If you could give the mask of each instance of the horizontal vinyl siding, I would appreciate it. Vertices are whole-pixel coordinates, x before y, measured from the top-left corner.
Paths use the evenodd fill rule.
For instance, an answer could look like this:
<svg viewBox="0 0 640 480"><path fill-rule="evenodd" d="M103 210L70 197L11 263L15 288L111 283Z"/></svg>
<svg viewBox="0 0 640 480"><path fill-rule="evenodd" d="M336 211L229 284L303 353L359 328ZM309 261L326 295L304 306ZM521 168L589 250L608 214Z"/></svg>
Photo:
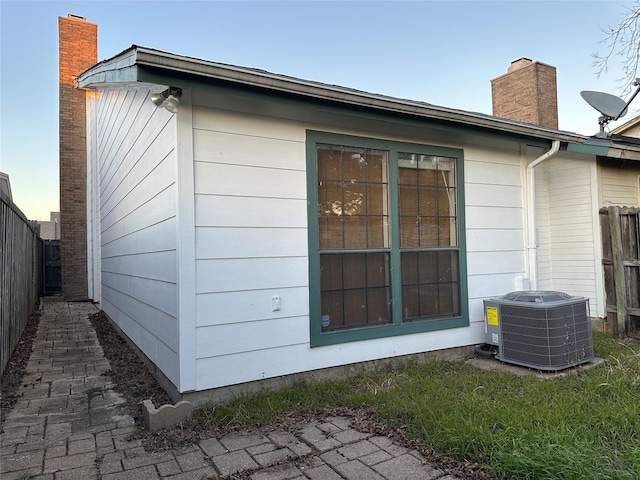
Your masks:
<svg viewBox="0 0 640 480"><path fill-rule="evenodd" d="M599 206L604 207L612 205L634 207L639 206L640 198L640 167L635 167L631 164L626 164L623 168L616 166L601 163L598 168L600 187L600 197Z"/></svg>
<svg viewBox="0 0 640 480"><path fill-rule="evenodd" d="M482 298L512 291L516 278L523 275L524 265L522 188L518 145L502 141L508 148L444 143L445 136L409 136L400 128L393 137L388 125L364 120L358 124L359 131L337 128L344 119L334 119L324 112L313 115L314 124L273 116L279 107L269 108L262 104L193 91L196 264L196 389L200 390L339 365L478 343L484 339ZM307 129L465 149L467 239L471 322L470 327L313 348L309 347L309 292L305 142ZM272 296L280 296L282 304L281 311L272 311Z"/></svg>
<svg viewBox="0 0 640 480"><path fill-rule="evenodd" d="M304 172L289 170L279 170L267 168L260 168L248 166L212 164L197 162L194 167L195 177L195 193L204 195L239 196L259 198L273 198L296 199L305 198L306 192L306 178ZM274 184L278 185L278 189L273 188Z"/></svg>
<svg viewBox="0 0 640 480"><path fill-rule="evenodd" d="M254 258L263 258L267 252L270 258L283 257L303 257L307 255L307 250L304 246L307 238L307 230L292 228L259 227L248 233L247 228L233 227L196 227L196 255L198 259Z"/></svg>
<svg viewBox="0 0 640 480"><path fill-rule="evenodd" d="M288 288L308 285L308 269L306 257L276 258L264 258L210 259L201 259L196 261L196 276L197 294L204 294L220 292L232 292L240 290L246 291L251 290L263 290L277 288ZM271 308L270 297L267 305L266 298L263 306Z"/></svg>
<svg viewBox="0 0 640 480"><path fill-rule="evenodd" d="M596 278L598 274L595 260L597 252L594 236L592 201L595 190L591 178L591 163L586 159L572 159L561 154L543 163L544 179L540 180L545 183L547 188L549 210L548 223L548 244L544 249L548 256L552 267L549 278L545 278L544 288L561 291L574 295L589 298L592 312L597 312Z"/></svg>
<svg viewBox="0 0 640 480"><path fill-rule="evenodd" d="M148 98L149 91L142 89L129 91L106 91L98 96L97 134L98 142L97 152L99 179L101 262L101 307L126 335L134 341L142 351L174 384L178 385L177 271L176 258L176 139L175 116L162 109L155 108Z"/></svg>
<svg viewBox="0 0 640 480"><path fill-rule="evenodd" d="M311 371L334 366L362 362L379 358L388 358L410 353L425 352L457 347L461 345L461 333L459 329L454 333L450 330L443 330L422 334L371 340L349 344L347 349L344 345L309 349L308 342L251 350L219 356L200 358L197 364L197 377L199 381L221 385L232 385L240 382L270 378L282 375L284 370L290 373L296 371ZM484 336L484 326L478 323L464 329L465 337L477 339L479 343ZM272 337L271 333L265 331L265 335ZM308 320L304 326L308 331ZM275 344L280 343L281 339L276 339Z"/></svg>
<svg viewBox="0 0 640 480"><path fill-rule="evenodd" d="M201 389L227 384L212 370L201 370L200 366L208 361L225 363L231 358L236 358L240 365L234 365L231 383L258 379L258 373L243 375L238 371L252 352L264 353L303 346L308 349L308 278L305 153L305 131L299 127L286 122L247 116L194 106L195 249L196 263L196 382ZM271 310L271 296L282 297L282 309L276 312Z"/></svg>
<svg viewBox="0 0 640 480"><path fill-rule="evenodd" d="M295 317L302 317L307 318L309 296L308 287L303 286L268 288L261 289L258 295L255 290L245 290L223 291L196 296L196 307L198 314L199 326L207 327L207 326L260 321L264 319L264 299L270 301L271 296L280 295L283 299L283 308L278 312L271 312L270 318Z"/></svg>
<svg viewBox="0 0 640 480"><path fill-rule="evenodd" d="M515 290L517 279L525 276L526 267L525 263L522 178L519 150L505 150L471 147L465 149L465 183L467 259L469 302L471 321L476 322L484 328L484 321L482 300L488 297L499 296Z"/></svg>
<svg viewBox="0 0 640 480"><path fill-rule="evenodd" d="M538 268L537 277L537 289L542 290L552 290L552 263L550 239L550 225L549 206L548 191L542 167L535 169L536 210L537 236L536 234L538 248L537 253Z"/></svg>
<svg viewBox="0 0 640 480"><path fill-rule="evenodd" d="M243 227L250 225L256 228L278 226L282 228L306 228L306 198L274 198L238 196L234 197L218 195L197 195L195 200L196 220L196 225L217 225L223 227ZM239 211L243 212L242 216L236 215Z"/></svg>

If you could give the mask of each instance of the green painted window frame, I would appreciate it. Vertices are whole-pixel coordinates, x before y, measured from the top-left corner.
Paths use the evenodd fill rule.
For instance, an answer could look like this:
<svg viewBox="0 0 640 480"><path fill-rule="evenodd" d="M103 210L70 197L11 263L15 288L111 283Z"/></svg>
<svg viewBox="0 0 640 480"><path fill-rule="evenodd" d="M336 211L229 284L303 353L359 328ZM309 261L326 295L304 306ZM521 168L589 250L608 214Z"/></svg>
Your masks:
<svg viewBox="0 0 640 480"><path fill-rule="evenodd" d="M307 130L306 135L307 200L308 214L310 341L311 347L315 347L432 331L465 327L469 326L468 301L464 187L464 153L462 149L435 146ZM318 195L317 144L331 144L362 148L369 148L388 151L389 157L389 193L390 197L391 253L392 313L392 323L323 333L321 328L320 283L319 225L317 204ZM402 323L402 307L399 236L398 189L397 169L399 152L403 152L456 158L456 192L458 231L460 301L460 316L420 320Z"/></svg>

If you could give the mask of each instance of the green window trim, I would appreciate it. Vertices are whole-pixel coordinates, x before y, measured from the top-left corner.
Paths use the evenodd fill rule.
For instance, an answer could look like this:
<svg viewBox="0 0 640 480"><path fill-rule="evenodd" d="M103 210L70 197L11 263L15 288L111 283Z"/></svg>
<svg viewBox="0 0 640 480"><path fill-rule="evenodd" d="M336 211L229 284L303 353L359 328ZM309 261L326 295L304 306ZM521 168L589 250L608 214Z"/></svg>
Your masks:
<svg viewBox="0 0 640 480"><path fill-rule="evenodd" d="M308 130L306 138L307 184L309 268L310 344L314 347L447 329L469 326L464 207L464 158L462 149L449 148L337 134ZM319 245L318 182L318 172L317 149L318 144L339 145L369 149L375 149L388 152L389 172L388 184L390 207L389 221L390 227L390 245L389 249L391 286L391 323L359 327L346 330L322 331L321 322L320 250ZM457 316L429 318L403 322L401 286L402 282L400 269L401 259L399 214L398 209L398 157L403 151L417 154L453 158L456 165L456 212L457 229L458 273L460 310ZM429 251L443 251L452 249L433 247Z"/></svg>

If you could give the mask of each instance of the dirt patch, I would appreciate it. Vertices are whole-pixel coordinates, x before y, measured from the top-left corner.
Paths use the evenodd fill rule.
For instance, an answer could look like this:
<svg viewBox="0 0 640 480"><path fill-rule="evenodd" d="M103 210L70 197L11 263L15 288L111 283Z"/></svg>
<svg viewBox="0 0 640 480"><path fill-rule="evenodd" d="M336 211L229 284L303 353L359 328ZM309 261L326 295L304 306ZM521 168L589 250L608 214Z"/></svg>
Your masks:
<svg viewBox="0 0 640 480"><path fill-rule="evenodd" d="M138 425L143 428L140 410L140 403L150 398L156 407L166 404L173 404L169 396L159 385L154 377L136 353L116 331L104 313L101 311L88 317L95 330L100 344L112 369L104 374L109 376L117 391L125 398L127 413L133 417Z"/></svg>
<svg viewBox="0 0 640 480"><path fill-rule="evenodd" d="M19 399L20 397L19 391L26 368L28 362L32 352L33 341L37 333L40 317L40 313L37 309L33 311L28 320L19 342L11 356L1 378L0 389L0 401L1 405L0 418L0 425L4 425L5 419L7 415Z"/></svg>

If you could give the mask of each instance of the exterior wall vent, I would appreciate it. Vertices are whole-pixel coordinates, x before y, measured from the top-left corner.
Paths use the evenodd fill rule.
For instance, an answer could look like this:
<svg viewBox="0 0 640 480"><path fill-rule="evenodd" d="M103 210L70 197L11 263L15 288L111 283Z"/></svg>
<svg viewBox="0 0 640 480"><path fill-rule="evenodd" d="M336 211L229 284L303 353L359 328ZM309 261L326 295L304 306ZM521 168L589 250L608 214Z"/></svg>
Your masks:
<svg viewBox="0 0 640 480"><path fill-rule="evenodd" d="M484 300L484 307L486 334L486 343L498 347L497 359L501 361L545 371L557 371L591 361L594 357L588 299L581 297L575 297L562 292L552 291L521 291L510 293L504 296Z"/></svg>

